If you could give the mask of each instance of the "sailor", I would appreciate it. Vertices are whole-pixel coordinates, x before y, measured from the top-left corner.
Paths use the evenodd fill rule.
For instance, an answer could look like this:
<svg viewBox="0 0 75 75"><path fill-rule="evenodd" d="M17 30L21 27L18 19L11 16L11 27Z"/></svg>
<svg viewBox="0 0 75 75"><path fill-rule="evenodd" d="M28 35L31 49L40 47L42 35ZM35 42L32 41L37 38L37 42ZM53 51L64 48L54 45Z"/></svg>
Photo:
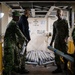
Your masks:
<svg viewBox="0 0 75 75"><path fill-rule="evenodd" d="M19 19L20 14L19 13L18 11L14 11L13 13L12 11L12 19L10 23L9 23L5 32L4 39L4 58L3 56L4 62L3 61L4 66L3 75L16 75L14 74L13 74L15 70L16 70L18 65L19 65L20 59L19 61L20 56L19 58L19 53L17 45L18 42L17 37L18 37L23 40L26 40L25 36L23 35L18 26L17 23Z"/></svg>
<svg viewBox="0 0 75 75"><path fill-rule="evenodd" d="M53 34L52 39L50 43L50 46L52 46L53 42L54 42L54 48L55 48L65 53L67 53L67 47L68 49L67 45L67 41L69 36L69 32L68 23L66 19L63 19L63 11L61 9L57 9L57 15L58 19L53 23ZM61 67L61 63L60 56L56 54L55 55L55 60L57 67L57 69L51 73L57 74L55 73L61 73L62 71ZM65 58L64 57L64 62L65 62L64 67L65 71L67 67L67 62ZM55 43L54 41L55 40Z"/></svg>

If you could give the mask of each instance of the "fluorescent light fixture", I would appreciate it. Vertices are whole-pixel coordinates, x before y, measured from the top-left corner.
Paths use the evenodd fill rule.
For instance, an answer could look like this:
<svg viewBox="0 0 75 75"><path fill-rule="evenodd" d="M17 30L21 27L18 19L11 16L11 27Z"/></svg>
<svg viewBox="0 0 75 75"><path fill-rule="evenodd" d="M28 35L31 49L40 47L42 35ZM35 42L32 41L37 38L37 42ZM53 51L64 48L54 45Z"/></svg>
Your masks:
<svg viewBox="0 0 75 75"><path fill-rule="evenodd" d="M31 9L32 18L33 17L35 17L35 9Z"/></svg>
<svg viewBox="0 0 75 75"><path fill-rule="evenodd" d="M5 13L0 13L0 18L3 18L4 14Z"/></svg>

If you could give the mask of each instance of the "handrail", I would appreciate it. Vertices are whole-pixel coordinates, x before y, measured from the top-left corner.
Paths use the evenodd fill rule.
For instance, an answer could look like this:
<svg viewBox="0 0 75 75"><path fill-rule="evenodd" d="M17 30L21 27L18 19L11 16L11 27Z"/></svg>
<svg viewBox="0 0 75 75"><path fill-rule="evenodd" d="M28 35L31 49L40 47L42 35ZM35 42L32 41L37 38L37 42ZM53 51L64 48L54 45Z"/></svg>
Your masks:
<svg viewBox="0 0 75 75"><path fill-rule="evenodd" d="M62 52L63 51L59 51L59 50L54 48L50 46L48 46L48 49L53 51L57 54L63 57L72 62L74 62L74 58L69 55Z"/></svg>

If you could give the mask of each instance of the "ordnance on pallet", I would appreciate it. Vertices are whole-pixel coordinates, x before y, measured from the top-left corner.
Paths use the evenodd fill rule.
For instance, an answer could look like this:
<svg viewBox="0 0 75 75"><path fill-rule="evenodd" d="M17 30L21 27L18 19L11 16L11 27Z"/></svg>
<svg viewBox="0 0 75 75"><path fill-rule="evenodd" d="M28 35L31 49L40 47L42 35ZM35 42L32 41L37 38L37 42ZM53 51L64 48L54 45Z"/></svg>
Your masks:
<svg viewBox="0 0 75 75"><path fill-rule="evenodd" d="M55 62L54 59L55 58L51 56L51 52L49 51L37 50L31 50L33 51L28 51L27 54L26 58L27 62L24 62L28 64L39 65L40 66L41 65L45 65L49 64L53 62Z"/></svg>

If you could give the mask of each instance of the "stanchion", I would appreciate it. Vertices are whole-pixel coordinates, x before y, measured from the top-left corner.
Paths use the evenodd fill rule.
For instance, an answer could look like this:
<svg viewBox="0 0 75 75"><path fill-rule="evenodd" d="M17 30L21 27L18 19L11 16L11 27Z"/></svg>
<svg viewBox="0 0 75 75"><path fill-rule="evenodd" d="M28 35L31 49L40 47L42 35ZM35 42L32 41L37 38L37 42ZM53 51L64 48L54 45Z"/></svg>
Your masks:
<svg viewBox="0 0 75 75"><path fill-rule="evenodd" d="M0 42L0 75L2 75L2 42Z"/></svg>

